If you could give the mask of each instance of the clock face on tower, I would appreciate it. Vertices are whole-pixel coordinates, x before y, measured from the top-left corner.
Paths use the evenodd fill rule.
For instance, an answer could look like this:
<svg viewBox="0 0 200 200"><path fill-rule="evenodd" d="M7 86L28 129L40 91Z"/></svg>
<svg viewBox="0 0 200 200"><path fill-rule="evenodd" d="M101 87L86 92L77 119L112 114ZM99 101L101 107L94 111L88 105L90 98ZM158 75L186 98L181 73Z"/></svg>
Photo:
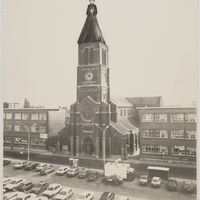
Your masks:
<svg viewBox="0 0 200 200"><path fill-rule="evenodd" d="M84 121L89 122L93 120L95 116L95 110L92 106L88 105L85 105L81 110L81 116Z"/></svg>
<svg viewBox="0 0 200 200"><path fill-rule="evenodd" d="M90 70L89 72L86 72L85 75L85 80L90 81L93 79L93 74Z"/></svg>

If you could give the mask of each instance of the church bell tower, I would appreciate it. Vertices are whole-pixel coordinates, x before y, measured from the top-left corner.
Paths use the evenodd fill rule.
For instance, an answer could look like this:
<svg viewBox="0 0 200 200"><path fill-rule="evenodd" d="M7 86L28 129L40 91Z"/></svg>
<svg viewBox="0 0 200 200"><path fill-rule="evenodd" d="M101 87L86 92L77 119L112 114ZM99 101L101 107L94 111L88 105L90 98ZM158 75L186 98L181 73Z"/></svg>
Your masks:
<svg viewBox="0 0 200 200"><path fill-rule="evenodd" d="M70 118L70 133L71 137L70 148L71 155L85 155L94 157L98 158L102 156L101 154L102 150L102 130L109 124L110 116L110 92L109 77L108 54L108 46L107 46L97 20L97 7L93 1L90 2L87 8L87 17L78 40L78 55L77 78L77 96L75 104L71 105Z"/></svg>

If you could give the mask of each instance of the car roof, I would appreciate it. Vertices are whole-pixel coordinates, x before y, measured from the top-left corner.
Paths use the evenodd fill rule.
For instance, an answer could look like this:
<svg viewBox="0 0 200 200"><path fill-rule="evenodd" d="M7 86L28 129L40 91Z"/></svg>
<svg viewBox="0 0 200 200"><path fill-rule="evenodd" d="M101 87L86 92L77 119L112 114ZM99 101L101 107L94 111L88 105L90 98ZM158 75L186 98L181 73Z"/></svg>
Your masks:
<svg viewBox="0 0 200 200"><path fill-rule="evenodd" d="M151 179L160 179L160 177L154 177Z"/></svg>
<svg viewBox="0 0 200 200"><path fill-rule="evenodd" d="M81 192L81 195L87 195L88 193L93 194L93 192L88 191L85 191Z"/></svg>
<svg viewBox="0 0 200 200"><path fill-rule="evenodd" d="M52 184L50 184L49 187L55 187L59 185L60 186L62 185L55 183Z"/></svg>

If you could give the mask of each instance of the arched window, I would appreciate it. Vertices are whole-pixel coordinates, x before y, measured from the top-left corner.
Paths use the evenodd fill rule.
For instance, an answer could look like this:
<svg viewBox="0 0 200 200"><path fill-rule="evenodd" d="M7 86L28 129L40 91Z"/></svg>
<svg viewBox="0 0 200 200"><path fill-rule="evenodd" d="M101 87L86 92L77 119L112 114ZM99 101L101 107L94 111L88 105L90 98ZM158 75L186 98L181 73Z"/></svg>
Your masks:
<svg viewBox="0 0 200 200"><path fill-rule="evenodd" d="M84 55L84 64L87 65L88 63L88 48L85 48Z"/></svg>
<svg viewBox="0 0 200 200"><path fill-rule="evenodd" d="M94 63L94 56L93 47L91 47L90 50L90 54L89 63L92 64Z"/></svg>

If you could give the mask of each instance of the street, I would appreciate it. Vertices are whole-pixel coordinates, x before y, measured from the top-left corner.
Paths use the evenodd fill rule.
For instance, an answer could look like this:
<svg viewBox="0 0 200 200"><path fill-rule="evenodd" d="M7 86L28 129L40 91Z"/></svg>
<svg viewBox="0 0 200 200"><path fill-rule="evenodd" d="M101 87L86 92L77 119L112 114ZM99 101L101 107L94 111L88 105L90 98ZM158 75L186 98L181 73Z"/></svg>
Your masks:
<svg viewBox="0 0 200 200"><path fill-rule="evenodd" d="M45 176L42 176L37 172L35 170L31 171L24 171L23 169L15 170L13 166L18 160L12 159L10 164L4 167L4 177L19 177L24 178L30 180L34 183L38 183L41 179L50 183L58 183L65 187L69 187L73 188L75 194L73 198L82 191L87 190L95 192L95 199L99 199L102 192L106 191L110 191L115 193L119 195L124 195L132 197L133 200L137 199L140 200L161 200L159 199L166 200L189 200L196 199L196 194L186 194L182 192L170 192L166 190L165 184L161 184L161 188L157 189L151 188L150 185L142 187L138 184L138 180L136 179L130 182L126 181L125 180L121 186L104 185L100 180L93 182L88 182L84 179L80 179L76 177L72 177L70 178L65 175L63 176L57 176L54 172ZM57 169L62 165L54 165L55 169Z"/></svg>

